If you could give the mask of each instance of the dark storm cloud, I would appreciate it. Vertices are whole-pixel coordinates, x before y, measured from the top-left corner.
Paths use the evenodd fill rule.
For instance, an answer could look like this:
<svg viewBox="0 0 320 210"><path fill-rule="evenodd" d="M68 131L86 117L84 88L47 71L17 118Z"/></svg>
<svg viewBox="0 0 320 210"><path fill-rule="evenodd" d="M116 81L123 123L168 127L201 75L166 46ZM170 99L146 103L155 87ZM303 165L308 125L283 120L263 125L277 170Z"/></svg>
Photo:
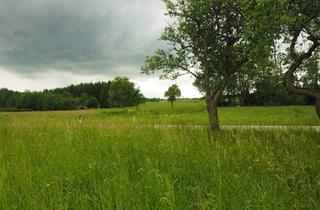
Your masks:
<svg viewBox="0 0 320 210"><path fill-rule="evenodd" d="M67 71L83 74L87 73L116 75L120 72L130 75L137 74L145 56L161 45L158 39L163 27L163 10L161 0L42 0L0 0L0 66L13 72L28 75L48 70Z"/></svg>

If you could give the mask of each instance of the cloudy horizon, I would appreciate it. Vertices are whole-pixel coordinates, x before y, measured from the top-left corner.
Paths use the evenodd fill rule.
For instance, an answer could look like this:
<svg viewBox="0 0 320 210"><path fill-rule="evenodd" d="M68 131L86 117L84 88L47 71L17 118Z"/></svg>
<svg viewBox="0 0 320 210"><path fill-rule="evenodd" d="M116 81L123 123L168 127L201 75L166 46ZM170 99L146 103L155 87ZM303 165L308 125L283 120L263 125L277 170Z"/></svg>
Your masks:
<svg viewBox="0 0 320 210"><path fill-rule="evenodd" d="M170 84L176 83L182 88L182 96L191 98L201 96L196 88L192 86L192 77L186 77L173 81L165 81L159 80L157 75L140 75L140 68L146 56L152 54L155 49L163 47L164 43L158 40L165 25L164 8L161 0L137 0L133 1L123 0L116 1L108 0L26 0L19 2L12 0L0 0L0 88L6 88L19 91L28 90L40 90L66 86L73 84L111 80L117 76L128 76L141 90L146 97L161 97Z"/></svg>

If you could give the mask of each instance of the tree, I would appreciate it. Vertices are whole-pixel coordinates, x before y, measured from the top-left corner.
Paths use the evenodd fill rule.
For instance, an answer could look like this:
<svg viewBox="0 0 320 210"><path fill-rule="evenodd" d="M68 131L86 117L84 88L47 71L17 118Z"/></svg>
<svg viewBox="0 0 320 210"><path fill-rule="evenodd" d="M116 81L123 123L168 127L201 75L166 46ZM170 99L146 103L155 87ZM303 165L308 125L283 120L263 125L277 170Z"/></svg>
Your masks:
<svg viewBox="0 0 320 210"><path fill-rule="evenodd" d="M290 46L288 51L288 55L290 59L289 67L285 74L285 78L288 91L294 94L302 95L311 97L315 99L315 105L318 116L320 119L320 92L319 87L304 87L298 84L295 79L295 75L301 73L303 63L310 59L316 51L320 46L320 1L310 0L299 1L295 1L288 1L287 9L285 10L288 21L284 22L285 28L284 35L286 35L286 38L290 40ZM309 46L306 50L302 49L297 49L297 44L299 43L299 39L304 39L303 42L309 42ZM318 75L320 70L318 69L312 74Z"/></svg>
<svg viewBox="0 0 320 210"><path fill-rule="evenodd" d="M269 18L269 24L263 25L260 22L260 27L253 28L254 33L258 36L260 34L267 34L275 39L275 42L281 42L283 46L287 46L286 57L287 63L284 77L287 89L290 93L314 98L316 110L320 119L320 89L309 86L304 86L298 79L303 76L303 64L309 61L320 46L320 1L316 0L267 0L265 1L251 1L251 4L257 4L259 9L255 10L255 19L266 16ZM319 69L313 72L314 75L319 73ZM256 31L260 28L263 31Z"/></svg>
<svg viewBox="0 0 320 210"><path fill-rule="evenodd" d="M136 106L140 103L142 102L143 95L141 94L139 89L135 87L134 83L130 82L128 78L126 77L117 77L112 81L111 81L109 89L109 102L112 107L119 107Z"/></svg>
<svg viewBox="0 0 320 210"><path fill-rule="evenodd" d="M168 98L168 100L171 104L171 108L173 108L173 107L174 100L175 102L177 98L180 97L181 97L181 92L179 88L175 83L174 85L170 86L166 92L165 92L164 96Z"/></svg>
<svg viewBox="0 0 320 210"><path fill-rule="evenodd" d="M197 85L201 91L205 95L210 126L212 131L219 129L218 114L218 101L231 79L232 75L241 70L244 65L250 61L251 55L260 55L263 57L264 44L267 42L261 36L262 43L255 45L246 39L246 30L252 30L246 24L247 18L246 14L247 10L247 6L240 0L163 0L167 9L167 14L172 20L169 25L165 29L160 39L166 41L169 45L167 49L158 49L153 56L148 56L142 69L142 73L150 74L158 70L162 72L161 78L165 78L174 79L182 75L188 74L194 77Z"/></svg>

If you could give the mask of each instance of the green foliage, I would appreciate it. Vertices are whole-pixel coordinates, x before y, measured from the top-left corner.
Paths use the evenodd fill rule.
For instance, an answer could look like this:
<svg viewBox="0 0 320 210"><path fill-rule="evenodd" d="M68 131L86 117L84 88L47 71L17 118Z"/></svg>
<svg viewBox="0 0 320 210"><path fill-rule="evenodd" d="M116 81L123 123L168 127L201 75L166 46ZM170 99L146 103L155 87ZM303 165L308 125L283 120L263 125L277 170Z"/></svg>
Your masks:
<svg viewBox="0 0 320 210"><path fill-rule="evenodd" d="M77 98L73 98L70 94L56 94L48 92L44 93L38 92L26 92L22 93L18 93L16 96L17 100L13 107L19 109L43 110L71 110L76 108L80 104L78 99Z"/></svg>
<svg viewBox="0 0 320 210"><path fill-rule="evenodd" d="M166 6L167 14L171 20L161 36L161 40L165 41L168 45L167 49L158 49L153 56L148 56L142 69L142 73L149 74L160 70L162 78L169 78L174 79L182 75L189 74L193 76L195 80L194 84L205 96L208 108L208 114L212 132L213 131L219 130L219 122L217 112L219 98L224 94L224 90L229 84L234 74L238 73L246 65L253 65L259 63L268 57L274 39L265 39L257 40L255 33L248 33L256 24L251 19L256 15L251 12L257 5L246 1L238 0L163 0Z"/></svg>
<svg viewBox="0 0 320 210"><path fill-rule="evenodd" d="M103 86L103 88L101 90L99 100L101 109L102 108L106 108L110 107L109 100L109 93L110 81L106 84L108 85Z"/></svg>
<svg viewBox="0 0 320 210"><path fill-rule="evenodd" d="M51 90L45 90L42 92L32 92L28 91L24 92L17 92L4 89L0 89L0 108L6 110L10 109L15 110L68 110L79 109L80 107L95 108L107 108L111 106L117 107L126 106L136 106L144 101L143 95L141 94L139 89L134 88L133 83L130 83L126 77L125 83L121 83L123 78L117 78L112 82L83 83L78 85L73 85L63 88L58 88ZM110 92L111 84L113 85ZM117 95L122 94L124 95Z"/></svg>
<svg viewBox="0 0 320 210"><path fill-rule="evenodd" d="M46 91L42 93L34 93L30 92L22 93L12 91L5 89L0 89L0 108L2 111L44 110L59 110L76 109L80 106L85 106L89 108L96 108L100 104L101 109L102 108L110 107L109 100L109 92L102 92L102 96L98 102L98 104L96 98L85 93L81 94L79 98L75 98L69 94L52 93L51 91ZM249 87L245 84L240 85L238 83L235 88L232 87L227 89L225 96L220 99L219 105L224 106L242 105L244 106L248 105L252 106L271 105L302 105L311 104L314 102L305 97L292 96L288 94L281 80L278 79L274 74L269 77L255 77L254 82L251 82ZM145 99L138 97L141 102L148 101L160 101L160 99ZM244 75L240 75L236 77L239 82L244 82L242 79ZM255 92L249 92L247 88L254 88ZM311 84L311 77L307 82ZM232 81L230 85L234 85ZM234 102L238 100L238 103Z"/></svg>
<svg viewBox="0 0 320 210"><path fill-rule="evenodd" d="M119 107L136 106L143 102L144 98L139 89L135 87L134 83L130 82L128 78L126 77L118 77L111 81L109 91L109 102L112 107Z"/></svg>
<svg viewBox="0 0 320 210"><path fill-rule="evenodd" d="M298 81L301 85L302 83L304 87L313 89L318 90L320 90L320 49L318 49L317 52L315 52L313 56L302 65L300 70L301 74L299 76Z"/></svg>
<svg viewBox="0 0 320 210"><path fill-rule="evenodd" d="M251 65L246 65L241 72L235 73L225 91L225 95L226 96L222 97L221 105L230 105L228 106L236 105L249 106L256 105L254 106L285 105L298 105L313 104L307 97L299 96L292 95L288 93L283 77L283 69L278 60L273 58L273 60L269 59L259 65L249 66ZM308 81L301 81L301 84L305 85L304 83Z"/></svg>
<svg viewBox="0 0 320 210"><path fill-rule="evenodd" d="M174 1L168 0L163 0L167 8L167 14L173 21L166 27L160 39L170 44L166 50L162 49L158 49L153 56L148 56L142 69L142 73L149 74L159 70L162 72L161 77L174 79L179 76L186 74L191 74L202 84L204 75L207 70L210 77L210 87L213 91L220 86L224 75L235 65L240 65L247 60L244 53L249 46L243 38L245 21L245 15L240 3L242 1L223 1L217 0L213 1L203 0ZM201 85L197 86L202 89Z"/></svg>
<svg viewBox="0 0 320 210"><path fill-rule="evenodd" d="M181 97L181 92L179 88L175 83L174 85L170 86L166 92L165 92L164 96L168 98L168 101L170 101L172 106L173 106L173 102L177 100L178 97Z"/></svg>
<svg viewBox="0 0 320 210"><path fill-rule="evenodd" d="M81 96L80 101L82 105L88 108L98 108L99 106L99 101L93 96L91 96L85 93L82 93Z"/></svg>
<svg viewBox="0 0 320 210"><path fill-rule="evenodd" d="M73 85L63 88L57 88L53 90L50 91L57 94L62 94L66 92L70 93L74 98L79 98L81 102L81 105L86 106L89 108L96 108L100 106L102 108L107 108L109 107L108 100L108 91L110 83L111 82L99 82L95 83L82 83L78 85Z"/></svg>
<svg viewBox="0 0 320 210"><path fill-rule="evenodd" d="M51 90L45 90L41 92L32 92L28 91L22 92L11 91L6 89L0 89L0 107L8 109L15 109L42 110L70 110L79 108L79 106L85 106L89 108L96 108L100 105L103 109L109 107L108 102L108 97L105 93L109 88L108 83L102 82L97 83L84 83L77 85L73 85L63 88L58 88Z"/></svg>
<svg viewBox="0 0 320 210"><path fill-rule="evenodd" d="M312 59L315 59L317 51L320 46L320 2L316 0L307 0L303 1L295 0L267 0L265 1L249 1L248 3L256 8L251 14L253 18L251 22L252 28L250 32L252 36L257 38L262 37L263 39L272 40L279 43L286 48L285 58L284 56L286 74L284 75L286 79L286 84L290 92L301 95L305 95L320 99L319 91L318 88L312 87L308 84L308 80L313 76L313 81L319 74L319 69L314 68L305 74L305 65L311 65ZM306 75L308 78L302 78ZM303 84L299 82L303 80Z"/></svg>

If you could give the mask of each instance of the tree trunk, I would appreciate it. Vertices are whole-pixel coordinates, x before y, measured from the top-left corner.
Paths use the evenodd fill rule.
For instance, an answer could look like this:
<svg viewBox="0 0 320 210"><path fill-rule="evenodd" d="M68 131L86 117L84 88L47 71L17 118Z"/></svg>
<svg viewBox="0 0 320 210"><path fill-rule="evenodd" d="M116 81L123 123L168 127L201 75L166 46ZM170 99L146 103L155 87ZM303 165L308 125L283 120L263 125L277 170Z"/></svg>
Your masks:
<svg viewBox="0 0 320 210"><path fill-rule="evenodd" d="M210 129L212 132L217 131L221 128L219 127L218 114L218 100L213 98L214 99L207 99L206 104L207 102L207 108L209 120L210 125Z"/></svg>
<svg viewBox="0 0 320 210"><path fill-rule="evenodd" d="M171 101L171 108L173 108L173 103L175 102Z"/></svg>
<svg viewBox="0 0 320 210"><path fill-rule="evenodd" d="M318 99L316 99L315 102L315 106L318 117L320 120L320 98Z"/></svg>

